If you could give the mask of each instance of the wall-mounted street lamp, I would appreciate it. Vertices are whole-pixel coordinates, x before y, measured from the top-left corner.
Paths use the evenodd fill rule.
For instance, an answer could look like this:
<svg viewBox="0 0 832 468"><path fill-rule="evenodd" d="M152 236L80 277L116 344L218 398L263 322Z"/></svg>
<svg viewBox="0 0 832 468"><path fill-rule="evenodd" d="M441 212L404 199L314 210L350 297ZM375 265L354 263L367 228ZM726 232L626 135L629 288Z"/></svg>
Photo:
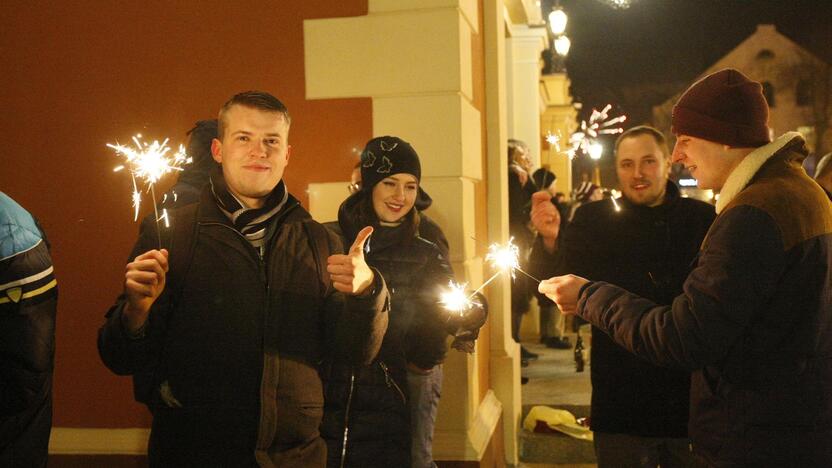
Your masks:
<svg viewBox="0 0 832 468"><path fill-rule="evenodd" d="M589 145L588 150L589 155L592 160L596 161L600 160L603 154L604 148L602 144L598 142L595 142Z"/></svg>
<svg viewBox="0 0 832 468"><path fill-rule="evenodd" d="M568 54L571 44L571 42L566 35L561 35L554 40L554 47L556 52L559 56L564 57Z"/></svg>
<svg viewBox="0 0 832 468"><path fill-rule="evenodd" d="M555 6L548 16L549 26L550 30L554 36L562 35L565 31L566 26L568 19L568 17L564 11L560 6Z"/></svg>

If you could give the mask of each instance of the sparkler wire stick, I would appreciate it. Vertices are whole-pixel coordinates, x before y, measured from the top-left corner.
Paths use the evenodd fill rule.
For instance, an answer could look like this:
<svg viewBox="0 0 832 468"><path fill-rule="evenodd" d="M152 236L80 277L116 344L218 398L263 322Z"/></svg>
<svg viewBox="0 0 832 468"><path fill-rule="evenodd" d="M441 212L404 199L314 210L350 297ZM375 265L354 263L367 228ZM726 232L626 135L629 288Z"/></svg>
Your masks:
<svg viewBox="0 0 832 468"><path fill-rule="evenodd" d="M161 233L160 234L159 220L160 218L158 212L154 187L155 186L151 182L150 187L151 194L153 201L155 223L156 225L157 238L160 250L162 248Z"/></svg>
<svg viewBox="0 0 832 468"><path fill-rule="evenodd" d="M469 299L474 297L477 293L481 292L487 285L502 273L502 271L498 271L472 293L469 297Z"/></svg>

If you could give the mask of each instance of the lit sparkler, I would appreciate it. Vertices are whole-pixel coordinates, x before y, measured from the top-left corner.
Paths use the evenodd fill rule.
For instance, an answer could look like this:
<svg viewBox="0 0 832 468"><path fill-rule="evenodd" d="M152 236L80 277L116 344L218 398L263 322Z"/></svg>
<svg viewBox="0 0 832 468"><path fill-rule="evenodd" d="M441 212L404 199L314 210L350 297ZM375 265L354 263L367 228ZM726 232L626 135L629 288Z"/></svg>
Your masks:
<svg viewBox="0 0 832 468"><path fill-rule="evenodd" d="M467 284L459 284L449 280L449 289L441 294L440 303L448 310L461 314L473 307L475 304L471 299L473 296L466 295L465 291Z"/></svg>
<svg viewBox="0 0 832 468"><path fill-rule="evenodd" d="M490 262L492 268L497 270L493 275L474 291L472 295L481 291L491 282L498 277L500 273L505 272L510 273L513 279L515 276L515 272L519 272L537 282L541 281L520 268L519 257L519 248L513 242L513 237L504 245L494 243L489 246L489 251L486 255L486 261Z"/></svg>
<svg viewBox="0 0 832 468"><path fill-rule="evenodd" d="M136 181L137 178L144 182L153 200L158 239L161 248L161 236L159 230L159 221L164 219L166 227L169 226L167 213L165 209L162 216L159 215L154 188L155 183L168 173L182 170L181 166L193 160L186 154L184 146L180 145L178 151L171 155L169 153L171 149L167 144L168 138L161 142L155 140L151 143L141 142L142 135L138 134L132 138L135 148L119 144L107 144L107 146L126 159L126 164L117 166L113 171L120 171L126 167L129 171L133 182L133 188L132 199L134 211L134 221L138 219L141 197Z"/></svg>
<svg viewBox="0 0 832 468"><path fill-rule="evenodd" d="M572 134L570 138L570 148L567 153L571 159L579 151L588 153L590 147L600 135L610 135L622 133L624 129L619 125L627 120L627 116L623 115L612 118L609 117L609 113L612 108L612 104L608 104L600 111L593 109L588 121L581 121L580 130Z"/></svg>

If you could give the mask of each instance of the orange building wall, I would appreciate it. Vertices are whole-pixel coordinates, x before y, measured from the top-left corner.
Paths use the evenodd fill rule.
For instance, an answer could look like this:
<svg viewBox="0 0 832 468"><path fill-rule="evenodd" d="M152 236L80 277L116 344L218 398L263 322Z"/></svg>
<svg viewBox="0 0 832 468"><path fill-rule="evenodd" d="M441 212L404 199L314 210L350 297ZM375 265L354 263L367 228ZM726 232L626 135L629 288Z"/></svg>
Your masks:
<svg viewBox="0 0 832 468"><path fill-rule="evenodd" d="M308 101L304 100L303 19L365 15L367 0L233 1L214 0L57 2L12 0L0 10L0 171L0 188L38 216L51 241L59 288L54 425L74 427L132 427L149 425L150 417L143 407L133 402L129 379L112 375L101 363L96 350L96 334L107 309L120 290L126 257L139 229L132 219L129 176L111 172L117 160L104 143L116 141L125 142L138 131L150 138L170 137L176 145L196 120L214 117L221 104L236 92L251 89L268 90L283 100L294 118L289 140L294 152L285 178L291 191L305 202L307 183L346 180L355 158L350 149L360 147L372 136L370 99ZM152 207L145 197L144 212Z"/></svg>

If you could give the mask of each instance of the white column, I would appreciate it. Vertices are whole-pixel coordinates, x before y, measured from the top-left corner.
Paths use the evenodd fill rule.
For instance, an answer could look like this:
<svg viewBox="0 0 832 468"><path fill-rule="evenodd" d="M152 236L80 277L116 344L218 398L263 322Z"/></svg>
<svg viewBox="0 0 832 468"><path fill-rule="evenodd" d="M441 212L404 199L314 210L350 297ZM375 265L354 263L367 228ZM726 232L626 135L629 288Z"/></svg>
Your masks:
<svg viewBox="0 0 832 468"><path fill-rule="evenodd" d="M509 28L510 35L506 40L507 82L507 109L508 137L523 140L529 145L531 158L535 168L540 166L541 149L540 140L541 136L540 117L543 110L540 96L541 54L546 45L546 28L530 28L525 25L516 25Z"/></svg>

